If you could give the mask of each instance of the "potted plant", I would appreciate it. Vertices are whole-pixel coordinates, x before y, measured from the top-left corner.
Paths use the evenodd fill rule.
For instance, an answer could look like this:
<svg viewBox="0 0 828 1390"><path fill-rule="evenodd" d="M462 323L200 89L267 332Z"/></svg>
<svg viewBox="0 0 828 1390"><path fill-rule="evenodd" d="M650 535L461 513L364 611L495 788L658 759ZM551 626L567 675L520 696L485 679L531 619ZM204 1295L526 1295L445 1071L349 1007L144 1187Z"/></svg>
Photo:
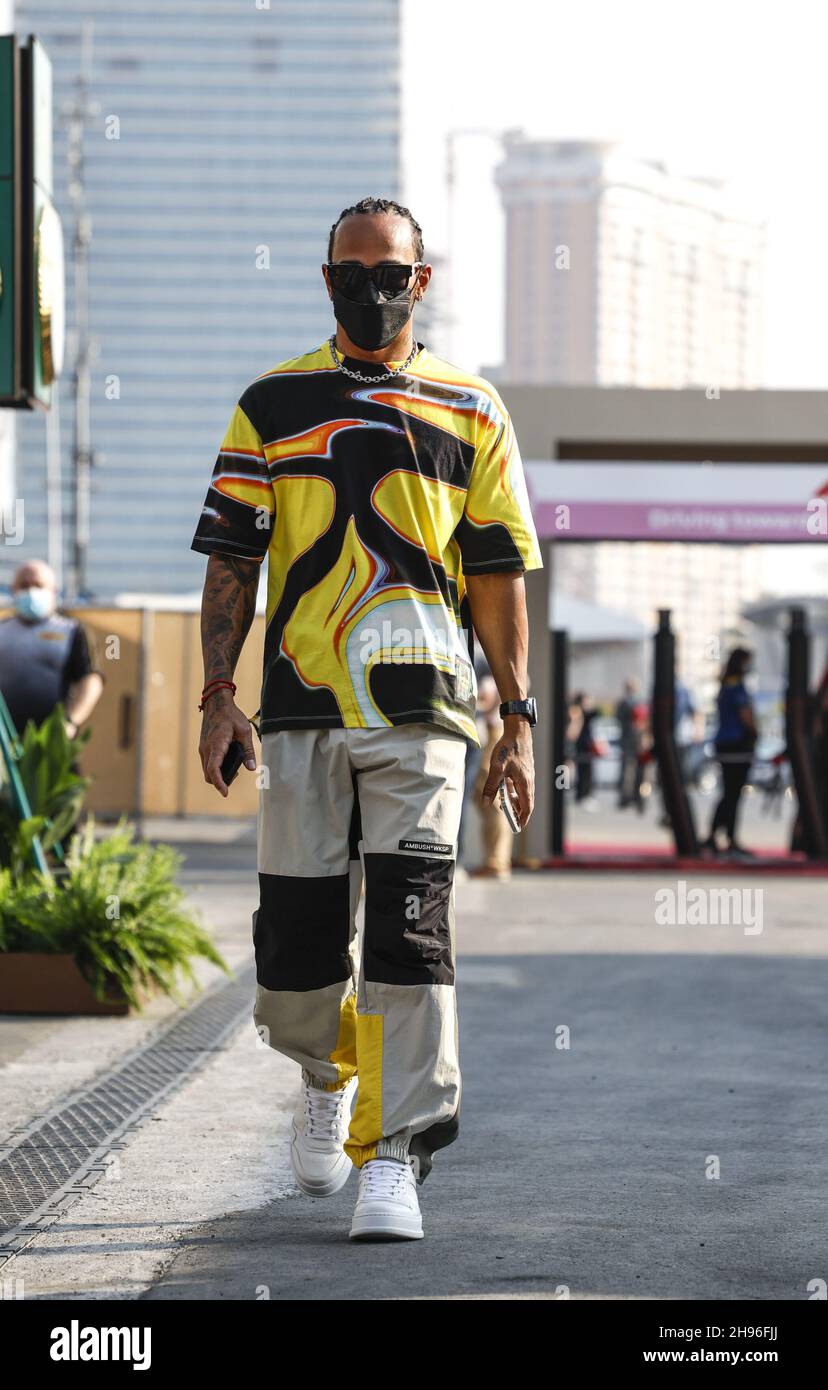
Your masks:
<svg viewBox="0 0 828 1390"><path fill-rule="evenodd" d="M58 865L62 858L62 844L71 833L79 818L89 780L78 772L76 762L79 751L90 738L90 730L82 731L71 741L65 731L65 711L60 703L39 726L30 720L12 750L14 765L30 814L22 820L8 770L0 759L0 866L9 866L16 875L25 873L33 862L32 841L37 836L49 862ZM0 703L0 717L10 724L5 706Z"/></svg>
<svg viewBox="0 0 828 1390"><path fill-rule="evenodd" d="M132 829L122 820L110 836L98 840L91 816L71 837L65 855L60 846L79 814L86 782L73 771L74 746L64 732L62 711L55 711L37 731L31 724L24 733L18 765L33 814L21 822L4 787L0 792L0 825L4 847L0 867L0 1012L125 1014L132 1008L139 1009L149 993L158 989L177 999L180 979L194 980L193 961L207 959L229 973L229 968L189 910L175 877L181 859L167 846L135 842ZM30 852L35 835L50 859L45 871L36 867Z"/></svg>

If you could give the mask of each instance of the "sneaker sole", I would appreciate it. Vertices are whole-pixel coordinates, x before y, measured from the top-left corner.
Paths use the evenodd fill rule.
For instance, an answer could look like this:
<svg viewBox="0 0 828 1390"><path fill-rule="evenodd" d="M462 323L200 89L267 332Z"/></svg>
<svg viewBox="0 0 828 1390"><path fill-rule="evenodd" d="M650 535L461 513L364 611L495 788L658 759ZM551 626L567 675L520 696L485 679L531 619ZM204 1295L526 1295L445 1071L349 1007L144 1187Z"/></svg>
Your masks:
<svg viewBox="0 0 828 1390"><path fill-rule="evenodd" d="M366 1217L361 1219L354 1219L349 1235L352 1240L376 1241L415 1240L422 1239L424 1235L422 1224L407 1224L388 1217Z"/></svg>
<svg viewBox="0 0 828 1390"><path fill-rule="evenodd" d="M327 1180L316 1183L309 1180L299 1173L294 1158L293 1146L291 1146L291 1164L296 1182L302 1192L306 1195L317 1198L326 1198L336 1194L346 1183L353 1169L353 1165L349 1157L343 1153Z"/></svg>

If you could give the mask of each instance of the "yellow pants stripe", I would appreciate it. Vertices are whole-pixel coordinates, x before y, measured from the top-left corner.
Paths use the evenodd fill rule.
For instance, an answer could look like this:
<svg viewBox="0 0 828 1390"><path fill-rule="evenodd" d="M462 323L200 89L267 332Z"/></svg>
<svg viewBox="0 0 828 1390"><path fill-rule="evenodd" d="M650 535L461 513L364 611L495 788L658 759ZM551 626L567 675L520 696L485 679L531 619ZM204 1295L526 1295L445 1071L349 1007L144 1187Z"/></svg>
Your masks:
<svg viewBox="0 0 828 1390"><path fill-rule="evenodd" d="M356 996L353 992L341 1003L338 1033L336 1045L328 1060L337 1067L337 1083L324 1086L326 1091L335 1091L344 1087L356 1073L357 1065L356 1040Z"/></svg>
<svg viewBox="0 0 828 1390"><path fill-rule="evenodd" d="M383 1136L382 1100L383 1014L356 1014L356 1041L359 1081L357 1101L351 1120L349 1135L343 1148L357 1168L375 1157L377 1143Z"/></svg>

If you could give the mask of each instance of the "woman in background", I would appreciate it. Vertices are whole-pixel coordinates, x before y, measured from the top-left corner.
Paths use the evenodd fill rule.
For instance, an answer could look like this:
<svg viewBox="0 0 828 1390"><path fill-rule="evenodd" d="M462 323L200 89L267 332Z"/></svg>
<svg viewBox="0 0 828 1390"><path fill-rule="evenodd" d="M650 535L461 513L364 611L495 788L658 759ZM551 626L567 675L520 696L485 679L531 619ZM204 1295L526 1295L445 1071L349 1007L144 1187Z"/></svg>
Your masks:
<svg viewBox="0 0 828 1390"><path fill-rule="evenodd" d="M753 706L743 681L752 662L752 653L744 648L735 648L730 654L722 677L718 700L719 726L714 740L722 771L723 793L715 812L709 836L703 847L715 853L721 852L716 836L721 829L726 833L728 852L738 855L750 855L736 840L736 822L740 798L747 779L757 735Z"/></svg>
<svg viewBox="0 0 828 1390"><path fill-rule="evenodd" d="M597 800L593 795L593 760L597 751L592 729L592 725L598 711L591 697L584 693L579 693L574 696L570 712L570 723L574 740L575 765L576 773L575 798L577 803L583 803L585 809L592 810L597 808Z"/></svg>

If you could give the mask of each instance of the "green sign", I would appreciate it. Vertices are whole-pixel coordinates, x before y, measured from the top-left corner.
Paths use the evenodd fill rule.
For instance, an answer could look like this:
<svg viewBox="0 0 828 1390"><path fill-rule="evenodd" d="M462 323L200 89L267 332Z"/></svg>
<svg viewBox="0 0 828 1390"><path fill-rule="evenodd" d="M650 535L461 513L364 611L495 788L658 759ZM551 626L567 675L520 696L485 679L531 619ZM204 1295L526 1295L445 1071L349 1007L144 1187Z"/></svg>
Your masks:
<svg viewBox="0 0 828 1390"><path fill-rule="evenodd" d="M22 44L13 36L0 37L0 406L48 408L62 364L65 284L61 222L52 201L52 66L42 45L34 36Z"/></svg>
<svg viewBox="0 0 828 1390"><path fill-rule="evenodd" d="M16 122L15 107L17 88L17 44L14 37L1 37L0 42L0 400L6 402L15 394L15 341L17 277L15 273L16 227L15 146Z"/></svg>

